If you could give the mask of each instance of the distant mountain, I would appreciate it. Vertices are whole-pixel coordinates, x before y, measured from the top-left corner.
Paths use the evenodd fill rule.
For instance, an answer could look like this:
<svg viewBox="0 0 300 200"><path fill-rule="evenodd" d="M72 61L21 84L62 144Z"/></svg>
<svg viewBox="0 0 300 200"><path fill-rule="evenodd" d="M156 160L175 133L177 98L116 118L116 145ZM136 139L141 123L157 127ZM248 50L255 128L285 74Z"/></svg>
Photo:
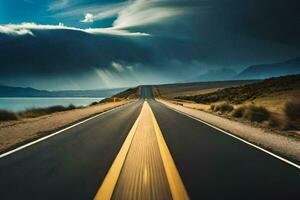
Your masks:
<svg viewBox="0 0 300 200"><path fill-rule="evenodd" d="M104 89L94 90L72 90L60 91L56 91L38 90L33 88L27 87L13 87L0 85L0 97L109 97L113 95L122 91L127 88Z"/></svg>
<svg viewBox="0 0 300 200"><path fill-rule="evenodd" d="M33 88L27 87L26 88L20 87L13 87L0 85L0 97L28 97L43 96L47 96L51 95L51 92L44 90L38 90Z"/></svg>
<svg viewBox="0 0 300 200"><path fill-rule="evenodd" d="M188 79L188 80L185 81L192 82L197 82L202 81L200 82L209 81L219 81L232 80L237 74L234 70L227 68L221 68L219 69L211 69L202 74L198 75Z"/></svg>
<svg viewBox="0 0 300 200"><path fill-rule="evenodd" d="M270 64L254 65L247 68L236 76L235 79L264 79L272 77L276 77L295 74L300 74L300 57L297 58L293 59L292 59L285 62Z"/></svg>

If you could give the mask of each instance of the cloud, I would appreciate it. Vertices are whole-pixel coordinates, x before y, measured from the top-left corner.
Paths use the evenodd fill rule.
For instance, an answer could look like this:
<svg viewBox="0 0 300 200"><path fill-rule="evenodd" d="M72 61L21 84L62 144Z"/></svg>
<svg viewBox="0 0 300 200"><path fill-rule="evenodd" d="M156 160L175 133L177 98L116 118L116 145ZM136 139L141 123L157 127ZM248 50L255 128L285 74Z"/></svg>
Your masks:
<svg viewBox="0 0 300 200"><path fill-rule="evenodd" d="M5 34L18 36L23 35L33 35L33 34L30 30L22 28L14 29L13 27L9 26L4 26L0 25L0 33L4 33Z"/></svg>
<svg viewBox="0 0 300 200"><path fill-rule="evenodd" d="M95 21L97 21L111 17L113 17L117 15L124 7L123 4L119 4L122 6L117 5L119 6L111 6L109 9L101 11L98 10L94 12L97 14L91 15L93 14L89 14L92 16L92 22ZM87 15L85 15L85 19L87 19Z"/></svg>
<svg viewBox="0 0 300 200"><path fill-rule="evenodd" d="M58 17L57 21L67 18L73 18L77 23L80 19L87 22L102 20L108 18L117 17L110 28L79 28L63 25L46 25L30 23L0 25L0 65L5 67L0 67L0 84L16 82L25 85L29 85L36 81L36 86L42 80L67 80L72 80L72 84L60 81L58 85L80 85L84 88L97 87L101 85L114 86L181 81L194 77L198 78L207 72L216 74L219 69L231 69L239 71L250 65L283 61L300 55L300 31L298 6L290 0L285 1L257 0L246 1L234 0L137 0L103 5L96 4L68 6L64 9L55 11L52 17ZM90 16L86 17L88 12Z"/></svg>
<svg viewBox="0 0 300 200"><path fill-rule="evenodd" d="M177 0L173 1L162 0L158 1L152 1L136 0L131 4L126 7L119 12L118 17L113 23L114 27L119 28L125 28L135 26L145 25L162 21L172 17L179 16L187 12L187 7L181 7L181 8L177 6Z"/></svg>
<svg viewBox="0 0 300 200"><path fill-rule="evenodd" d="M119 63L113 61L111 64L111 65L115 70L119 72L123 72L124 70L123 66Z"/></svg>
<svg viewBox="0 0 300 200"><path fill-rule="evenodd" d="M58 10L62 9L68 6L70 2L69 0L57 0L53 1L53 2L49 4L48 9L49 10L51 11Z"/></svg>
<svg viewBox="0 0 300 200"><path fill-rule="evenodd" d="M89 13L88 13L86 14L85 15L85 16L83 20L80 21L86 23L90 23L94 22L94 18L95 18L93 14Z"/></svg>
<svg viewBox="0 0 300 200"><path fill-rule="evenodd" d="M14 35L14 36L29 35L33 36L34 35L33 31L40 31L45 30L43 31L52 30L68 30L79 31L92 34L107 34L125 36L148 36L150 35L146 33L136 32L130 32L125 30L121 30L110 28L93 28L83 29L72 27L66 26L62 23L61 22L57 25L46 25L40 24L30 23L12 24L0 25L0 33Z"/></svg>

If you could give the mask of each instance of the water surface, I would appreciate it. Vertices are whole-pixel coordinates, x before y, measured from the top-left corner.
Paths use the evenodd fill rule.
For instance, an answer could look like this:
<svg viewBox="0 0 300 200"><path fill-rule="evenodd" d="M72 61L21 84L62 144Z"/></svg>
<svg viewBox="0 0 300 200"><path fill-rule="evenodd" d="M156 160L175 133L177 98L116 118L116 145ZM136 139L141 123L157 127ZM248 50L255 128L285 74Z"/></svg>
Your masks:
<svg viewBox="0 0 300 200"><path fill-rule="evenodd" d="M67 106L71 104L75 105L76 106L84 106L88 105L93 102L101 100L105 98L100 98L72 97L58 97L53 98L41 97L43 98L37 97L1 97L0 100L0 109L2 109L12 111L21 111L30 108L42 108L57 105Z"/></svg>

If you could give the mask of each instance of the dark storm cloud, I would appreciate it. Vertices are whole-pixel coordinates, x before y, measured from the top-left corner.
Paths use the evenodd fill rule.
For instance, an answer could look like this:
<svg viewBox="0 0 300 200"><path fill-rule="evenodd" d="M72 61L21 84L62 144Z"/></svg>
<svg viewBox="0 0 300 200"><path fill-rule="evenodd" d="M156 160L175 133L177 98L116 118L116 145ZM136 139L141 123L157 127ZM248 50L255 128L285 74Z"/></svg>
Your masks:
<svg viewBox="0 0 300 200"><path fill-rule="evenodd" d="M130 64L139 63L156 67L154 64L158 62L166 62L171 59L188 60L198 58L197 50L194 43L181 40L156 36L129 36L102 34L93 34L75 30L65 30L60 29L56 30L38 30L32 31L32 35L11 36L0 34L0 49L1 73L6 75L15 74L18 68L18 74L33 74L49 76L57 74L82 73L92 67L102 68L104 69L109 67L112 61L118 61Z"/></svg>
<svg viewBox="0 0 300 200"><path fill-rule="evenodd" d="M12 26L0 26L0 84L8 82L13 84L14 77L16 84L27 77L31 80L44 78L54 79L58 77L72 77L72 81L85 82L89 79L94 85L96 78L101 79L99 83L112 81L122 84L125 79L127 85L152 81L156 82L185 80L198 74L204 74L215 69L230 68L238 72L244 67L253 64L282 61L300 55L300 15L298 11L300 7L298 1L242 0L176 0L142 1L137 0L121 6L112 27L105 32L94 29L81 29L55 26L51 27L18 25ZM100 16L92 20L103 20ZM96 11L91 17L98 16Z"/></svg>

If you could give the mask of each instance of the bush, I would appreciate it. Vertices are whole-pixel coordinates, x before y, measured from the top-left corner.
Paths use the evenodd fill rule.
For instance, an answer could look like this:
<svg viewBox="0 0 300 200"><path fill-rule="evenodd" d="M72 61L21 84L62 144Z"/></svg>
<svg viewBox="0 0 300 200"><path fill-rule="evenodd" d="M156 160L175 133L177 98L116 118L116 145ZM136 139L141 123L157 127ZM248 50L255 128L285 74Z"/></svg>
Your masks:
<svg viewBox="0 0 300 200"><path fill-rule="evenodd" d="M214 110L212 111L219 112L217 111L224 112L230 112L234 109L232 105L226 102L225 103L221 103L214 106Z"/></svg>
<svg viewBox="0 0 300 200"><path fill-rule="evenodd" d="M233 110L232 115L234 117L239 118L243 117L244 114L246 109L244 106L240 106L242 107L239 107Z"/></svg>
<svg viewBox="0 0 300 200"><path fill-rule="evenodd" d="M18 115L23 118L27 118L38 117L44 115L51 114L55 112L58 112L70 110L77 108L73 105L71 103L68 107L62 106L53 106L45 108L34 108L28 109L24 111L19 112Z"/></svg>
<svg viewBox="0 0 300 200"><path fill-rule="evenodd" d="M292 99L294 100L287 101L285 104L284 110L286 117L290 120L299 120L300 118L300 100Z"/></svg>
<svg viewBox="0 0 300 200"><path fill-rule="evenodd" d="M93 102L88 106L92 106L100 104L100 102L95 101L97 102Z"/></svg>
<svg viewBox="0 0 300 200"><path fill-rule="evenodd" d="M0 121L16 120L18 119L18 117L15 113L4 110L0 110Z"/></svg>
<svg viewBox="0 0 300 200"><path fill-rule="evenodd" d="M268 125L271 127L276 128L282 128L282 125L283 121L278 118L278 117L273 114L274 115L271 115L268 121Z"/></svg>
<svg viewBox="0 0 300 200"><path fill-rule="evenodd" d="M216 105L212 104L211 103L210 108L213 112L215 108L215 106Z"/></svg>
<svg viewBox="0 0 300 200"><path fill-rule="evenodd" d="M300 101L296 99L292 99L292 100L287 101L284 108L285 117L286 117L285 129L290 129L300 130Z"/></svg>
<svg viewBox="0 0 300 200"><path fill-rule="evenodd" d="M271 115L269 111L265 108L261 106L256 106L252 105L248 107L247 108L244 115L245 118L248 119L253 122L261 122L265 121L269 119Z"/></svg>

